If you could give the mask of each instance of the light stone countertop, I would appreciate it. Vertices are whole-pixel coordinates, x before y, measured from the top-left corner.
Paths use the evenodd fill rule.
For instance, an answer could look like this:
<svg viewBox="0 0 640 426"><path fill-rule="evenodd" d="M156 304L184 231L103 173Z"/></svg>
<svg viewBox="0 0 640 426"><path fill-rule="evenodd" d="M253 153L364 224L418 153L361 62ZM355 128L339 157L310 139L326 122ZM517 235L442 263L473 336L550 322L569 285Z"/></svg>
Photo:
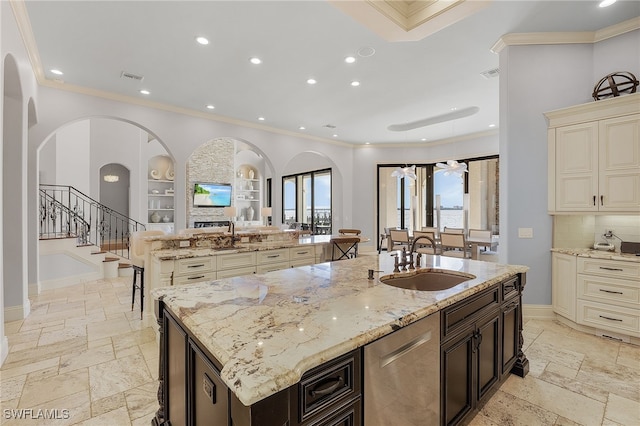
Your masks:
<svg viewBox="0 0 640 426"><path fill-rule="evenodd" d="M471 274L477 277L446 290L431 292L404 290L381 283L378 278L393 274L393 258L386 253L381 255L363 255L358 258L282 270L260 275L252 275L152 290L152 297L160 299L222 365L221 378L243 404L250 405L298 382L304 372L416 321L505 279L528 270L527 266L509 265L437 256L423 256L422 268L435 268ZM367 280L368 268L377 271L373 280Z"/></svg>
<svg viewBox="0 0 640 426"><path fill-rule="evenodd" d="M635 262L640 262L640 256L624 253L608 251L597 250L585 248L552 248L550 251L565 254L574 255L580 257L585 257L612 260Z"/></svg>

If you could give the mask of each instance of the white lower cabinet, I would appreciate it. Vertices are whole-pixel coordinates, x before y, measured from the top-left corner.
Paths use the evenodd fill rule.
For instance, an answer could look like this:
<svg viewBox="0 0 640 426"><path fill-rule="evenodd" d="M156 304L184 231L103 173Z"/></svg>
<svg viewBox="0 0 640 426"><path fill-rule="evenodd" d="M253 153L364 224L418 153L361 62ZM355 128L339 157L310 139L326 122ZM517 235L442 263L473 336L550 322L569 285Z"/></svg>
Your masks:
<svg viewBox="0 0 640 426"><path fill-rule="evenodd" d="M640 263L584 257L559 253L552 253L552 303L554 312L580 325L640 338Z"/></svg>
<svg viewBox="0 0 640 426"><path fill-rule="evenodd" d="M571 320L576 321L576 256L562 253L552 253L552 307L555 313Z"/></svg>

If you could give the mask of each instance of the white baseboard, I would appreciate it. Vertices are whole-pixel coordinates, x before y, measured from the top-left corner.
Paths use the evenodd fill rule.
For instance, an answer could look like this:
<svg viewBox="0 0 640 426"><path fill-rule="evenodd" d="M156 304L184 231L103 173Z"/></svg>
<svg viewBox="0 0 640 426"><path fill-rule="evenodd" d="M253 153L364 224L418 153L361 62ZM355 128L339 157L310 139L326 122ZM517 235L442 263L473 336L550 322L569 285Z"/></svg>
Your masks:
<svg viewBox="0 0 640 426"><path fill-rule="evenodd" d="M8 339L6 336L2 336L1 340L0 341L0 367L3 364L9 352L9 348Z"/></svg>
<svg viewBox="0 0 640 426"><path fill-rule="evenodd" d="M5 307L4 312L4 321L7 322L22 320L28 316L30 312L30 301L27 299L23 305L12 306L10 307Z"/></svg>
<svg viewBox="0 0 640 426"><path fill-rule="evenodd" d="M551 305L533 305L523 304L523 317L525 320L534 319L542 319L551 320L556 318L556 314L554 313Z"/></svg>

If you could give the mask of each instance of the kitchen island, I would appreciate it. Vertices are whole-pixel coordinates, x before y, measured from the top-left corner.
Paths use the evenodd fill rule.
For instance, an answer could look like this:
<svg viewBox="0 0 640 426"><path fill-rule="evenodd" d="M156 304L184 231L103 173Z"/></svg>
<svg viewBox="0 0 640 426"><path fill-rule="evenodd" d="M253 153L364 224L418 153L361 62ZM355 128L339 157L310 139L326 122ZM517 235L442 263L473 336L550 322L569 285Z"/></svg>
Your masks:
<svg viewBox="0 0 640 426"><path fill-rule="evenodd" d="M415 271L394 273L394 258L390 254L362 256L356 259L300 267L262 274L153 290L161 335L159 409L155 423L197 424L199 419L208 418L208 424L258 425L309 424L359 424L374 424L374 419L363 416L362 401L368 400L364 350L371 343L431 318L437 319L436 328L425 334L438 345L436 377L425 377L425 382L433 383L437 415L441 424L453 424L468 418L512 371L524 376L529 365L522 351L521 292L524 286L527 267L425 255L418 271L450 271L454 274L470 274L475 277L445 290L435 291L405 290L382 283L380 279L395 275L412 275ZM464 373L463 383L447 382L447 371L457 374ZM485 380L483 367L488 365L490 370L489 378ZM456 364L466 356L462 366Z"/></svg>

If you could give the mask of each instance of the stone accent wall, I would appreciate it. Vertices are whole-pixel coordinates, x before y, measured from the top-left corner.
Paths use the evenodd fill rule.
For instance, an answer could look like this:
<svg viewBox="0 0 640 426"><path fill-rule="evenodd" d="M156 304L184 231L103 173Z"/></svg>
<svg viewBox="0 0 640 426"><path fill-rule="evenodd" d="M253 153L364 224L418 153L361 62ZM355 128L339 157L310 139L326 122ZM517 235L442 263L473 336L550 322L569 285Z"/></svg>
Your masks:
<svg viewBox="0 0 640 426"><path fill-rule="evenodd" d="M186 192L187 220L186 227L193 227L195 221L209 221L228 220L228 218L223 216L223 208L201 208L193 207L193 190L195 182L205 182L228 183L234 184L234 178L235 140L228 138L219 138L203 144L193 151L187 163L186 172L186 179L187 185ZM235 187L233 193L235 195Z"/></svg>

